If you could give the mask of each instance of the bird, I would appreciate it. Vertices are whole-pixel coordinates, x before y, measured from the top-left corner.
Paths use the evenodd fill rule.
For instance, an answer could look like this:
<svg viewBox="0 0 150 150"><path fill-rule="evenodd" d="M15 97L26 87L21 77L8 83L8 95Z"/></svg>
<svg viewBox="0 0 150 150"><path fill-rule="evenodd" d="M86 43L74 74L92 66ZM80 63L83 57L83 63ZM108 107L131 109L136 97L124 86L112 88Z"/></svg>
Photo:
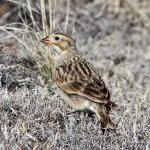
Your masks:
<svg viewBox="0 0 150 150"><path fill-rule="evenodd" d="M57 32L56 33L52 33L47 36L40 41L46 45L51 47L54 58L54 65L52 71L52 78L58 90L58 94L73 108L76 110L82 111L87 110L90 112L95 113L99 120L100 120L101 126L102 131L107 130L107 129L112 130L116 128L116 126L112 121L110 117L110 112L112 108L116 108L119 106L118 105L111 101L110 93L100 74L96 68L84 58L78 50L76 44L75 40L72 37L65 33L61 33Z"/></svg>

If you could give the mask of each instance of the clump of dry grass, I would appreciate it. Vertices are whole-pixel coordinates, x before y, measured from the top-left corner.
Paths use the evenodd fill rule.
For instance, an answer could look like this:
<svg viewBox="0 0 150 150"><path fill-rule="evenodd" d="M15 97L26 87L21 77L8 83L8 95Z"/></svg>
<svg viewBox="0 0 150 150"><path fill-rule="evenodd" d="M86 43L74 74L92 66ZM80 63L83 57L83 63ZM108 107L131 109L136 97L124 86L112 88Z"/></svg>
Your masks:
<svg viewBox="0 0 150 150"><path fill-rule="evenodd" d="M17 23L10 24L3 26L0 27L1 30L5 32L11 37L12 37L18 42L19 42L22 47L23 48L19 50L22 52L21 57L28 59L34 63L35 63L36 71L40 73L44 80L44 85L50 84L49 83L49 82L51 75L51 69L53 62L51 56L51 51L47 48L43 46L43 47L39 45L40 39L45 36L49 34L52 29L52 26L48 26L45 10L45 5L44 1L40 1L40 11L35 11L35 9L30 6L34 4L28 0L26 1L26 5L25 3L21 4L22 3L15 1L11 0L8 2L12 2L18 5L22 5L24 10L26 10L28 15L30 16L31 22L32 25L28 24L28 22L26 22L26 18L23 18L22 14L20 14L20 16L22 23ZM39 14L41 18L42 22L42 32L33 14L33 12L35 12ZM52 17L51 10L49 16L50 16L50 20L49 24L52 25ZM48 7L50 8L52 4L50 0L48 2ZM14 26L19 25L19 28ZM19 52L18 51L18 56L20 56Z"/></svg>
<svg viewBox="0 0 150 150"><path fill-rule="evenodd" d="M45 6L44 0L38 1L25 1L8 0L19 6L25 13L19 12L21 23L17 22L0 26L1 33L0 60L0 126L0 149L109 149L149 149L149 114L150 80L149 76L150 72L149 33L148 35L149 19L148 13L150 12L148 8L149 1L133 2L121 0L97 1L82 1L81 6L78 1L54 1L48 0ZM76 38L78 44L79 50L84 56L88 56L89 61L99 68L112 93L112 98L119 106L119 110L114 111L112 115L113 119L118 125L116 133L102 135L99 124L96 117L90 118L85 114L81 113L71 113L73 110L55 93L55 89L52 85L50 76L53 63L52 57L49 49L39 44L39 40L49 33L56 30L72 32L73 37L77 31ZM49 88L49 92L43 88L43 85ZM41 78L45 80L41 85Z"/></svg>

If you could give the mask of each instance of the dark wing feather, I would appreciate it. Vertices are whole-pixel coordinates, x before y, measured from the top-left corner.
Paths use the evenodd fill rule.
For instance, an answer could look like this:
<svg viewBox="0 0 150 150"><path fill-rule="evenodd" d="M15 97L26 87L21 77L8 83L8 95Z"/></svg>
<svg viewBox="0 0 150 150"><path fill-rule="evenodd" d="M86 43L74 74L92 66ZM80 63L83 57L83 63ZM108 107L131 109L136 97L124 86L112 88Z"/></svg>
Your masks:
<svg viewBox="0 0 150 150"><path fill-rule="evenodd" d="M105 105L109 107L114 107L115 105L114 103L110 101L110 94L103 81L98 73L95 68L94 68L85 62L85 60L79 61L76 59L75 58L74 63L70 63L65 65L59 66L57 67L55 75L55 80L57 84L62 90L68 94L72 94L82 96L80 97L84 97L88 100Z"/></svg>

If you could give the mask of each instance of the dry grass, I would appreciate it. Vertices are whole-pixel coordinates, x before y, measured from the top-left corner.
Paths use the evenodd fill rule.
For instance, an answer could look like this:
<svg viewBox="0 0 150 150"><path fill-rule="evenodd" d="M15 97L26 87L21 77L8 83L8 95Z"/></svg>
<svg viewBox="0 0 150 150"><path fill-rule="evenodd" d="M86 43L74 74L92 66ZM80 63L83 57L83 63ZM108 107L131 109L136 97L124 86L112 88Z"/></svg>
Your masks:
<svg viewBox="0 0 150 150"><path fill-rule="evenodd" d="M148 150L150 147L150 134L149 117L150 111L149 107L150 99L150 45L150 40L149 36L150 30L150 2L146 0L141 1L135 0L132 3L128 0L115 0L101 1L97 0L90 2L90 0L71 0L66 0L58 1L47 0L45 5L44 0L37 1L25 0L27 1L6 0L13 4L13 8L0 18L0 39L0 107L0 149L49 149L69 149L83 149L92 150L90 149L113 150L127 149ZM70 113L73 111L55 92L55 88L52 83L51 78L51 68L53 65L53 60L49 48L45 47L38 41L52 31L58 31L67 32L75 38L80 52L92 63L99 69L112 94L112 100L119 104L119 109L112 112L112 118L118 125L116 132L102 135L96 116L90 117L83 113ZM13 22L9 22L8 17L11 17Z"/></svg>

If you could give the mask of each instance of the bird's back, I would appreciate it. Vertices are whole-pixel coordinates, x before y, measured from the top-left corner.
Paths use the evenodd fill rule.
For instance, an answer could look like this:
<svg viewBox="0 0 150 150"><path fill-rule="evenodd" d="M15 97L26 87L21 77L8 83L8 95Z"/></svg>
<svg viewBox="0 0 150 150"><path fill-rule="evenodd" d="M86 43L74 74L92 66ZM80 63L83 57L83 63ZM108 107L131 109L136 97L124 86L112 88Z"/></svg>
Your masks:
<svg viewBox="0 0 150 150"><path fill-rule="evenodd" d="M75 55L75 56L72 57L72 56L66 60L62 61L59 65L58 64L55 70L55 80L57 84L62 90L68 94L76 94L80 96L84 97L88 100L110 107L115 107L116 105L112 102L110 100L110 95L109 91L106 86L97 70L89 63L79 55Z"/></svg>

